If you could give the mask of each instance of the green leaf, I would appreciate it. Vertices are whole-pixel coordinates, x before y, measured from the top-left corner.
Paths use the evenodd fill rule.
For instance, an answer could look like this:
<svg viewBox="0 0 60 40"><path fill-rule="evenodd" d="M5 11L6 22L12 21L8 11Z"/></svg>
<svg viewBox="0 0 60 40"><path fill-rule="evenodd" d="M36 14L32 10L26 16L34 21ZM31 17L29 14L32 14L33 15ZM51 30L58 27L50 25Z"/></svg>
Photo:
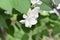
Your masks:
<svg viewBox="0 0 60 40"><path fill-rule="evenodd" d="M54 0L57 5L60 3L60 0Z"/></svg>
<svg viewBox="0 0 60 40"><path fill-rule="evenodd" d="M0 27L7 27L6 21L4 17L2 16L4 15L0 15Z"/></svg>
<svg viewBox="0 0 60 40"><path fill-rule="evenodd" d="M53 29L53 34L52 32L53 36L59 33L60 33L60 26L58 26L57 23Z"/></svg>
<svg viewBox="0 0 60 40"><path fill-rule="evenodd" d="M50 19L47 17L43 19L41 19L42 24L43 23L48 23Z"/></svg>
<svg viewBox="0 0 60 40"><path fill-rule="evenodd" d="M24 37L23 35L22 40L28 40L29 38L28 34L24 34Z"/></svg>
<svg viewBox="0 0 60 40"><path fill-rule="evenodd" d="M22 13L27 13L27 12L30 7L30 3L31 5L30 0L13 0L14 5L13 3L13 5L15 9Z"/></svg>
<svg viewBox="0 0 60 40"><path fill-rule="evenodd" d="M57 20L58 18L59 17L55 14L50 14L49 18L53 20Z"/></svg>
<svg viewBox="0 0 60 40"><path fill-rule="evenodd" d="M25 34L23 30L21 29L20 24L17 23L20 28L20 30L16 27L18 26L14 26L15 31L14 35L16 39L17 40L21 40L21 39L24 35Z"/></svg>
<svg viewBox="0 0 60 40"><path fill-rule="evenodd" d="M6 40L14 40L14 36L13 38L11 35L7 34Z"/></svg>
<svg viewBox="0 0 60 40"><path fill-rule="evenodd" d="M14 36L14 31L15 31L13 26L9 25L8 24L8 28L6 30L9 35Z"/></svg>
<svg viewBox="0 0 60 40"><path fill-rule="evenodd" d="M20 31L14 23L13 27L9 27L10 29L8 30L9 34L12 34L14 32L14 36L11 36L11 35L7 35L7 40L21 40L24 35L24 31L20 29ZM14 29L13 28L14 27ZM13 30L14 30L14 31Z"/></svg>
<svg viewBox="0 0 60 40"><path fill-rule="evenodd" d="M51 0L42 0L43 4L42 2L42 6L41 4L40 7L41 9L46 11L50 11L52 8L50 1Z"/></svg>
<svg viewBox="0 0 60 40"><path fill-rule="evenodd" d="M41 36L39 32L38 34L33 35L32 39L35 40L41 40Z"/></svg>
<svg viewBox="0 0 60 40"><path fill-rule="evenodd" d="M48 36L49 36L49 34L48 30L43 30L41 33L42 37L43 35Z"/></svg>
<svg viewBox="0 0 60 40"><path fill-rule="evenodd" d="M8 11L10 15L11 13L12 15L12 6L10 0L0 0L0 8L1 8Z"/></svg>

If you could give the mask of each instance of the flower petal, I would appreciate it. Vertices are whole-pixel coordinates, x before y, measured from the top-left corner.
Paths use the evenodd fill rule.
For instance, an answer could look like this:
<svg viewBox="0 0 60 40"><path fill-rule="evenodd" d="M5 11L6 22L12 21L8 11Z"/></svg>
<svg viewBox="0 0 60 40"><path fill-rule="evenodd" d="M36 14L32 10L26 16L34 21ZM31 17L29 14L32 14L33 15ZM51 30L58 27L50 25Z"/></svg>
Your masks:
<svg viewBox="0 0 60 40"><path fill-rule="evenodd" d="M25 22L25 20L18 21L21 23L24 24Z"/></svg>
<svg viewBox="0 0 60 40"><path fill-rule="evenodd" d="M59 17L60 15L56 9L54 9L54 11Z"/></svg>
<svg viewBox="0 0 60 40"><path fill-rule="evenodd" d="M50 13L56 13L59 17L60 15L57 11L56 9L52 9L54 10L50 11Z"/></svg>
<svg viewBox="0 0 60 40"><path fill-rule="evenodd" d="M31 25L35 25L37 22L38 21L34 19L33 18L30 22Z"/></svg>
<svg viewBox="0 0 60 40"><path fill-rule="evenodd" d="M39 5L43 3L39 0L31 0L31 2L34 6L34 4L39 4Z"/></svg>
<svg viewBox="0 0 60 40"><path fill-rule="evenodd" d="M28 13L28 16L32 18L36 18L34 19L38 18L38 13L40 8L38 7L36 7L29 12L31 13Z"/></svg>
<svg viewBox="0 0 60 40"><path fill-rule="evenodd" d="M24 13L23 18L27 18L27 14L26 16Z"/></svg>
<svg viewBox="0 0 60 40"><path fill-rule="evenodd" d="M25 20L25 26L28 27L30 26L28 25L30 25L28 20Z"/></svg>
<svg viewBox="0 0 60 40"><path fill-rule="evenodd" d="M34 5L37 1L38 0L31 0L31 3Z"/></svg>
<svg viewBox="0 0 60 40"><path fill-rule="evenodd" d="M60 4L58 4L57 9L60 9Z"/></svg>
<svg viewBox="0 0 60 40"><path fill-rule="evenodd" d="M38 1L37 4L41 5L42 3L42 1Z"/></svg>

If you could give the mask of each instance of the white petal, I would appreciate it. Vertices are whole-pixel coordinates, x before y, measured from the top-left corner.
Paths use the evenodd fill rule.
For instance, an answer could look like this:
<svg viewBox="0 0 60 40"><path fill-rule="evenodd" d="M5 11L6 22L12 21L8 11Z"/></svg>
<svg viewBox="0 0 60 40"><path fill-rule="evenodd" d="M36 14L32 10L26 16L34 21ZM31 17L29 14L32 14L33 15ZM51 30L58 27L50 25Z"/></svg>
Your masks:
<svg viewBox="0 0 60 40"><path fill-rule="evenodd" d="M34 5L37 1L38 0L31 0L31 3Z"/></svg>
<svg viewBox="0 0 60 40"><path fill-rule="evenodd" d="M42 1L38 1L37 4L41 5L42 3Z"/></svg>
<svg viewBox="0 0 60 40"><path fill-rule="evenodd" d="M31 26L33 25L29 25L29 28L33 27Z"/></svg>
<svg viewBox="0 0 60 40"><path fill-rule="evenodd" d="M35 7L31 12L32 17L34 18L38 18L39 9L41 9L39 7Z"/></svg>
<svg viewBox="0 0 60 40"><path fill-rule="evenodd" d="M31 28L32 26L29 21L26 21L25 24L25 26Z"/></svg>
<svg viewBox="0 0 60 40"><path fill-rule="evenodd" d="M39 5L43 3L39 0L31 0L31 2L34 6L34 4L39 4Z"/></svg>
<svg viewBox="0 0 60 40"><path fill-rule="evenodd" d="M29 12L28 10L28 15L26 15L32 18L36 18L34 19L38 18L38 14L40 7L35 7L35 8L31 10L31 8Z"/></svg>
<svg viewBox="0 0 60 40"><path fill-rule="evenodd" d="M52 9L54 10L50 11L50 13L56 13L59 17L60 15L57 11L56 9Z"/></svg>
<svg viewBox="0 0 60 40"><path fill-rule="evenodd" d="M38 21L32 18L30 18L28 17L25 21L25 26L28 27L32 27L33 24L34 26L37 22Z"/></svg>
<svg viewBox="0 0 60 40"><path fill-rule="evenodd" d="M36 7L32 10L36 10L36 11L40 10L40 7Z"/></svg>
<svg viewBox="0 0 60 40"><path fill-rule="evenodd" d="M40 9L40 7L35 7L32 11L33 15L35 12L35 14L39 13Z"/></svg>
<svg viewBox="0 0 60 40"><path fill-rule="evenodd" d="M28 20L25 21L25 26L28 27L30 26L28 25L30 25Z"/></svg>
<svg viewBox="0 0 60 40"><path fill-rule="evenodd" d="M38 13L36 12L31 12L29 16L31 18L36 18L34 19L38 18Z"/></svg>
<svg viewBox="0 0 60 40"><path fill-rule="evenodd" d="M57 7L57 9L60 9L60 3Z"/></svg>
<svg viewBox="0 0 60 40"><path fill-rule="evenodd" d="M55 8L54 11L59 17L60 15Z"/></svg>
<svg viewBox="0 0 60 40"><path fill-rule="evenodd" d="M24 13L23 18L27 18L27 14L26 16Z"/></svg>
<svg viewBox="0 0 60 40"><path fill-rule="evenodd" d="M34 7L36 8L32 9L32 13L39 12L40 8L41 7Z"/></svg>
<svg viewBox="0 0 60 40"><path fill-rule="evenodd" d="M21 23L24 24L25 22L25 20L18 21Z"/></svg>
<svg viewBox="0 0 60 40"><path fill-rule="evenodd" d="M30 22L31 25L35 25L37 22L38 21L34 19L33 18Z"/></svg>

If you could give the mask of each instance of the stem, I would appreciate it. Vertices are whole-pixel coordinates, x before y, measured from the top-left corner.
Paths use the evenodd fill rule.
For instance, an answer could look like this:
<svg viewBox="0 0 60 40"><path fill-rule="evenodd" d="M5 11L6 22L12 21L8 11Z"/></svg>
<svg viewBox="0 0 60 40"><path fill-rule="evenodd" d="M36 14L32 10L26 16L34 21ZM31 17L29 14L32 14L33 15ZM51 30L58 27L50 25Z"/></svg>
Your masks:
<svg viewBox="0 0 60 40"><path fill-rule="evenodd" d="M56 8L58 7L57 6L54 1L55 0L50 0L51 4L52 4L53 8L55 8L58 13L60 14L60 10Z"/></svg>
<svg viewBox="0 0 60 40"><path fill-rule="evenodd" d="M29 40L32 40L32 29L29 34Z"/></svg>
<svg viewBox="0 0 60 40"><path fill-rule="evenodd" d="M1 27L2 36L2 40L6 40L6 32L5 28Z"/></svg>

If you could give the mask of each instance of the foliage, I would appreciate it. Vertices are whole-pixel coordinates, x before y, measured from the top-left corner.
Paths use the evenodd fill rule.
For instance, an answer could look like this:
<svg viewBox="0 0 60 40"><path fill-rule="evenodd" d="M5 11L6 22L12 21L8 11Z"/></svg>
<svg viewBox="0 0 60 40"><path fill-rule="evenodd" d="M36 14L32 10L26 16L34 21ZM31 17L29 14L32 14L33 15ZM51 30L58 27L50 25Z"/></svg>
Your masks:
<svg viewBox="0 0 60 40"><path fill-rule="evenodd" d="M32 8L32 9L34 8L33 5L31 5L31 0L0 0L0 38L2 40L4 37L3 35L5 34L6 40L43 40L43 36L51 36L49 35L50 31L48 31L52 29L52 32L51 35L53 37L56 35L60 33L60 16L57 15L56 13L49 13L50 10L54 9L53 6L50 0L41 0L42 1L42 4L41 5L38 5L41 9L40 10L42 10L41 14L39 13L39 17L37 18L37 20L38 21L36 25L34 25L31 28L25 27L25 25L20 23L19 21L23 19L22 15L23 16L23 14L26 14L27 15L27 12L28 12L29 8ZM58 5L58 3L60 3L60 1L59 0L54 0L55 3L56 3L56 5ZM4 13L8 11L8 13ZM5 34L5 32L7 33ZM4 30L6 30L4 31ZM35 5L36 6L36 5ZM59 10L60 11L60 10ZM42 39L41 39L42 38ZM44 39L45 40L45 39Z"/></svg>

